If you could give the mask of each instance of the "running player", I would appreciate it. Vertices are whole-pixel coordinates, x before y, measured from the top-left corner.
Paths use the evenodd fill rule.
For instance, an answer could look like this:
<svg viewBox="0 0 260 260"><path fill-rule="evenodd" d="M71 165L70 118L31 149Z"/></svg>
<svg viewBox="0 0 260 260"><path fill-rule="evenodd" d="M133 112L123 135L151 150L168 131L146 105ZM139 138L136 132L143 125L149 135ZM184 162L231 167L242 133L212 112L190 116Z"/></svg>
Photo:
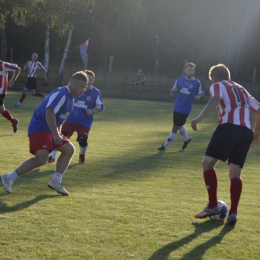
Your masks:
<svg viewBox="0 0 260 260"><path fill-rule="evenodd" d="M7 89L8 87L12 87L19 74L21 70L16 64L13 64L0 60L0 112L2 115L4 117L12 123L13 130L14 134L17 131L18 127L17 127L19 120L14 118L13 117L7 109L5 108L3 100L5 97L7 93ZM14 72L9 82L8 81L8 72Z"/></svg>
<svg viewBox="0 0 260 260"><path fill-rule="evenodd" d="M93 115L100 112L104 110L104 104L102 98L101 92L96 88L93 85L95 78L95 73L89 70L86 70L89 80L88 86L86 90L83 95L75 99L73 105L74 106L73 111L69 117L66 120L62 126L62 134L68 138L70 138L75 131L77 131L77 140L79 144L79 163L84 165L85 161L85 154L87 150L88 146L88 142L89 132L93 123ZM50 155L48 163L51 163L55 161L57 150L54 150Z"/></svg>
<svg viewBox="0 0 260 260"><path fill-rule="evenodd" d="M24 70L27 74L28 71L28 79L25 87L24 88L20 99L19 102L13 102L14 105L18 107L20 107L22 103L26 97L26 94L29 90L33 96L41 97L44 98L44 94L40 93L41 92L36 92L37 82L37 71L39 70L43 70L44 74L43 75L43 79L47 82L46 71L43 65L38 61L37 62L38 56L38 54L37 53L33 53L32 56L32 60L27 62L27 63L24 68Z"/></svg>
<svg viewBox="0 0 260 260"><path fill-rule="evenodd" d="M172 92L177 92L175 103L173 110L173 125L172 130L168 137L168 138L162 146L157 149L161 150L165 150L177 135L177 130L182 135L184 139L184 143L181 149L185 149L191 140L191 139L188 135L184 126L185 122L190 113L192 108L193 100L198 100L205 94L202 85L200 81L194 77L196 67L194 63L188 62L190 63L185 64L184 70L185 76L180 77L176 80L171 89Z"/></svg>

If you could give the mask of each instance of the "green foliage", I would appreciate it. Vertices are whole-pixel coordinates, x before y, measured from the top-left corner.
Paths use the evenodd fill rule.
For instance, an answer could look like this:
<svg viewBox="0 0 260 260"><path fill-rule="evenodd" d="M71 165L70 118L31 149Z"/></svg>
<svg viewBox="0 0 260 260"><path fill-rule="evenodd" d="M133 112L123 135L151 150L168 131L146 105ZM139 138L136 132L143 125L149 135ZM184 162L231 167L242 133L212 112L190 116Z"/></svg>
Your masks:
<svg viewBox="0 0 260 260"><path fill-rule="evenodd" d="M78 165L78 146L75 133L71 138L77 150L63 179L63 183L70 193L70 197L63 197L48 189L47 184L52 177L55 165L47 164L17 179L13 186L13 193L7 195L1 187L0 194L1 244L0 259L31 259L106 260L137 259L135 260L208 259L220 260L227 259L254 260L259 258L260 250L258 241L259 233L260 210L258 206L259 188L259 179L256 172L259 167L259 147L250 150L243 172L243 190L238 215L238 222L234 229L225 227L220 223L204 220L196 220L193 215L204 208L207 202L207 195L202 175L201 164L208 141L216 126L217 116L214 112L200 124L199 132L192 132L189 126L190 121L203 107L196 104L186 124L188 132L193 138L185 152L180 152L183 140L179 135L164 153L156 149L168 136L172 122L172 103L111 99L105 98L106 111L95 116L95 121L89 137L89 146L85 165ZM11 102L19 99L21 92L9 92L4 103L14 116L20 119L18 132L13 135L11 125L7 120L1 117L1 154L0 161L2 174L10 171L23 161L31 156L28 151L27 128L32 113L42 99L28 95L21 108L14 107ZM226 162L217 165L219 199L224 200L229 206L229 182Z"/></svg>

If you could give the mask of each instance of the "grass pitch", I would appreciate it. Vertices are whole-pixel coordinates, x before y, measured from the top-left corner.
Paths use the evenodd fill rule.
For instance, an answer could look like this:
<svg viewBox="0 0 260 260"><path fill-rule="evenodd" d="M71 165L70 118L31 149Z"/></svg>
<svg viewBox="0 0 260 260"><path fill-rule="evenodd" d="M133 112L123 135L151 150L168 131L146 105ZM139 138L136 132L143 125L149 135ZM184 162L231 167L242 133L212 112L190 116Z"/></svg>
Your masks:
<svg viewBox="0 0 260 260"><path fill-rule="evenodd" d="M187 120L186 127L192 140L184 152L181 153L182 139L179 134L165 152L156 150L166 139L172 127L172 103L110 99L104 99L106 108L104 112L96 115L89 139L89 147L84 165L78 165L78 147L75 134L70 138L77 150L63 179L64 186L70 193L70 197L63 197L48 188L47 183L52 177L55 165L49 163L17 179L12 188L13 194L7 194L2 187L0 191L0 219L1 223L0 242L0 259L87 259L91 260L108 259L115 260L134 259L138 260L203 259L258 259L260 254L259 241L260 222L259 193L259 146L250 150L242 175L243 190L238 213L238 221L235 228L225 227L220 223L209 220L196 220L193 216L204 208L207 202L207 195L202 174L201 164L206 146L216 126L217 118L215 111L199 125L199 132L194 132L190 127L190 121L204 106L195 104L192 113ZM28 95L20 109L11 104L19 99L21 92L9 92L5 100L5 107L20 120L18 132L14 134L10 123L1 117L0 130L1 154L0 158L1 174L9 172L31 156L28 149L27 126L34 110L42 99ZM230 205L228 170L227 163L220 162L217 166L218 182L218 198Z"/></svg>

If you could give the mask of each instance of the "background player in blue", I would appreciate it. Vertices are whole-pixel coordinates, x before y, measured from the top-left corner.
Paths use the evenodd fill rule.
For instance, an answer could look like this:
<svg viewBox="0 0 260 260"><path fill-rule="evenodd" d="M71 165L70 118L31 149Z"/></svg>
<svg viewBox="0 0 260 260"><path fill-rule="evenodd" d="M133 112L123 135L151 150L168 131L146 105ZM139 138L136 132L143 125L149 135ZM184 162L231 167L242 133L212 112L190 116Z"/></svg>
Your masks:
<svg viewBox="0 0 260 260"><path fill-rule="evenodd" d="M49 152L55 149L59 150L61 154L56 164L56 169L52 179L47 186L63 195L69 195L68 191L64 188L62 183L61 183L63 175L68 166L75 149L73 145L61 134L60 127L63 122L72 111L73 98L82 95L87 87L88 79L86 73L82 71L74 74L71 78L68 85L63 87L58 88L51 92L48 96L35 110L28 127L28 132L30 147L30 151L35 157L27 160L21 164L18 168L7 174L2 175L1 178L2 183L5 189L8 193L12 192L11 187L15 179L24 174L36 168L45 164L48 160Z"/></svg>
<svg viewBox="0 0 260 260"><path fill-rule="evenodd" d="M83 95L79 97L74 99L73 110L70 116L66 120L62 126L62 134L68 138L76 131L78 135L77 140L79 144L79 163L85 163L85 154L88 147L88 140L89 132L93 122L93 115L100 112L104 110L104 104L102 98L101 92L96 88L93 85L95 78L95 73L89 70L86 70L89 80L88 86L86 90ZM57 150L54 150L50 155L48 162L51 163L55 161Z"/></svg>
<svg viewBox="0 0 260 260"><path fill-rule="evenodd" d="M177 92L175 103L173 110L173 124L172 131L169 135L168 138L162 146L157 149L161 150L165 150L166 148L177 135L178 130L184 139L184 143L182 149L186 148L191 139L188 135L184 126L187 118L190 113L192 108L193 100L198 100L205 94L201 82L194 77L196 65L190 62L185 64L184 69L185 76L179 77L172 86L171 91Z"/></svg>

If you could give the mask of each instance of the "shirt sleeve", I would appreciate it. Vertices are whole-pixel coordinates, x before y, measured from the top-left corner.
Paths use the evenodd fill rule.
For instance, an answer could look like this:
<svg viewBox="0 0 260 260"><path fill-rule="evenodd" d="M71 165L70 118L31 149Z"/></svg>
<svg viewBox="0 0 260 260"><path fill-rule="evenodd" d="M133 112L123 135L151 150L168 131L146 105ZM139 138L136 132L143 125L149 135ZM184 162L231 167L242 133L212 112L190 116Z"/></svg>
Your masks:
<svg viewBox="0 0 260 260"><path fill-rule="evenodd" d="M222 99L223 95L223 92L221 90L220 85L219 83L215 83L210 86L210 91L209 95L210 93L210 98L211 98L216 95L219 95Z"/></svg>
<svg viewBox="0 0 260 260"><path fill-rule="evenodd" d="M65 102L66 98L65 94L58 92L56 92L52 94L49 97L48 104L47 102L46 109L49 107L51 107L56 115L57 113Z"/></svg>
<svg viewBox="0 0 260 260"><path fill-rule="evenodd" d="M3 63L4 66L3 67L4 71L16 71L18 68L19 67L15 64L10 63L6 62Z"/></svg>

